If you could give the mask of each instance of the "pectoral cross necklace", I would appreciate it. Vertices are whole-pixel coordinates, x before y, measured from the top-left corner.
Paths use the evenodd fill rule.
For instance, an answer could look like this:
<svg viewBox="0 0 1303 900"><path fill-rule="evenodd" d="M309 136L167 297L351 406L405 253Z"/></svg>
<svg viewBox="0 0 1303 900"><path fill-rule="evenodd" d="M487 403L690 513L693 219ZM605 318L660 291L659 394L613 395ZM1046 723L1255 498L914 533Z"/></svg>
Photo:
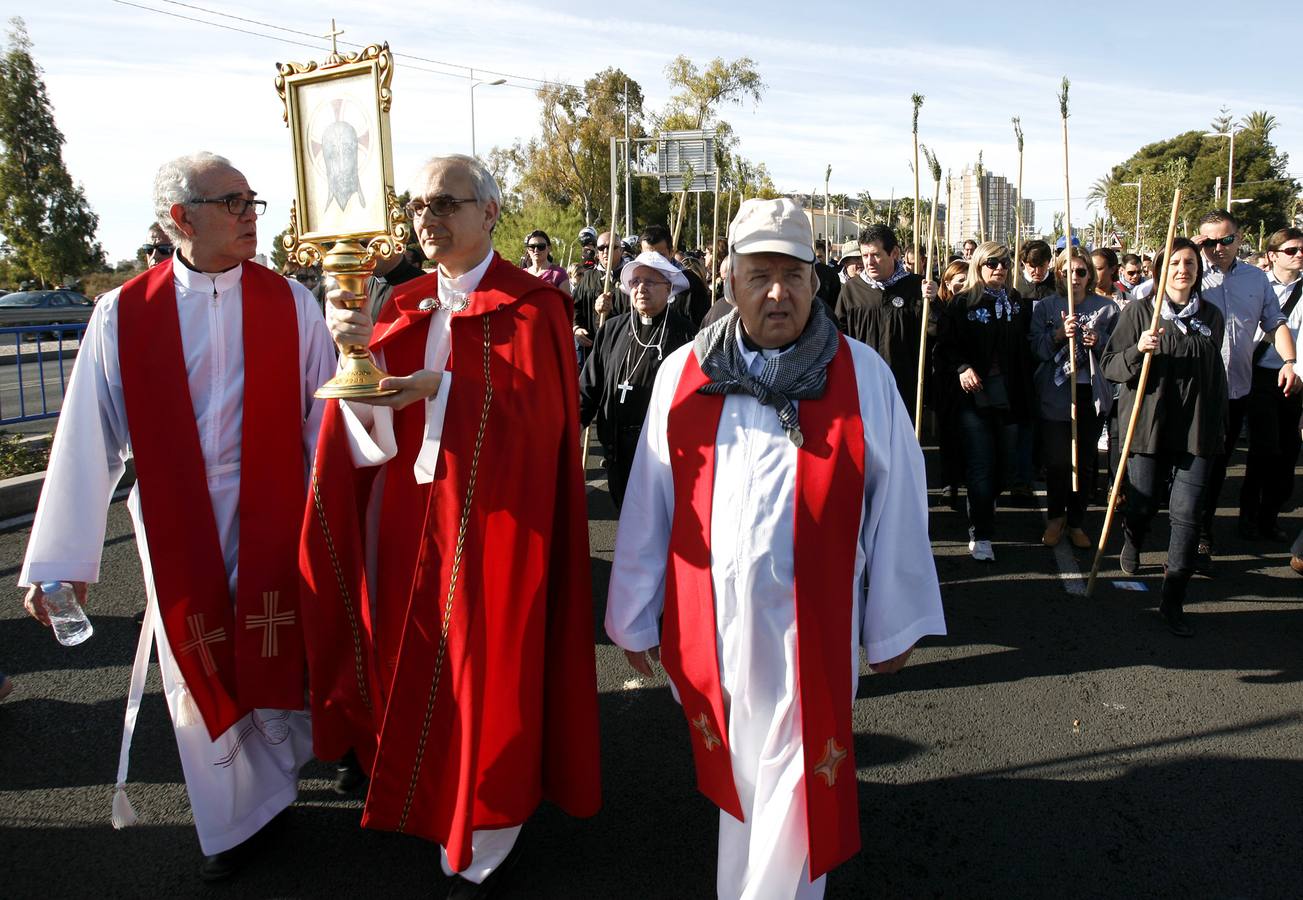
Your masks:
<svg viewBox="0 0 1303 900"><path fill-rule="evenodd" d="M668 319L668 313L663 319L655 340L645 344L638 336L635 321L636 312L630 314L630 329L632 340L629 345L624 361L624 377L617 383L616 388L619 393L619 403L624 405L628 393L634 386L631 382L631 377L651 349L655 348L658 356L658 362L663 361L663 352L662 347L666 326ZM633 349L635 342L643 348L638 358L630 364Z"/></svg>

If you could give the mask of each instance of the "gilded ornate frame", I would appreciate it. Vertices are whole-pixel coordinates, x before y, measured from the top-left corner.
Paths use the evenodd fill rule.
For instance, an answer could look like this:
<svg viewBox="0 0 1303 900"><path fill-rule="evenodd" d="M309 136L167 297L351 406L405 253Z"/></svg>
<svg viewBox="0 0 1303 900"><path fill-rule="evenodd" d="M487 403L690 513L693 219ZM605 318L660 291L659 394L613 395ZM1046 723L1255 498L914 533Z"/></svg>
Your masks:
<svg viewBox="0 0 1303 900"><path fill-rule="evenodd" d="M410 233L405 211L399 204L394 184L389 116L392 98L393 57L387 43L381 45L372 44L354 53L330 53L324 63L278 63L275 87L283 105L283 120L291 132L297 197L291 204L289 229L283 240L284 247L294 261L304 267L321 263L327 253L327 246L333 243L354 242L364 245L366 262L379 257L388 258L402 252ZM375 118L379 125L379 147L386 197L385 213L386 231L369 230L348 232L301 231L299 211L308 208L308 182L310 165L303 139L304 134L299 91L303 86L338 79L353 79L369 77L374 88Z"/></svg>

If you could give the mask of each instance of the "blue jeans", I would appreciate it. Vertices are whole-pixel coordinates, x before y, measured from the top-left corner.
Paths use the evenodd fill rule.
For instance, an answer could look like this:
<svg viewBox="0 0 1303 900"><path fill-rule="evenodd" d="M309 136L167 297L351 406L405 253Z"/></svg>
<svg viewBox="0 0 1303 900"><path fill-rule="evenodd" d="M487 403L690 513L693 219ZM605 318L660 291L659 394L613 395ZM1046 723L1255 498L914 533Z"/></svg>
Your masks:
<svg viewBox="0 0 1303 900"><path fill-rule="evenodd" d="M1128 461L1124 526L1127 536L1138 551L1143 548L1144 537L1157 512L1163 486L1171 476L1170 496L1168 504L1170 533L1167 564L1168 575L1187 576L1193 573L1206 489L1214 463L1213 459L1185 453L1157 455L1132 454Z"/></svg>
<svg viewBox="0 0 1303 900"><path fill-rule="evenodd" d="M1011 421L1008 411L988 408L979 410L968 400L958 408L958 431L966 468L969 521L975 540L989 540L993 537L995 501L1001 489L1012 481L1018 426Z"/></svg>

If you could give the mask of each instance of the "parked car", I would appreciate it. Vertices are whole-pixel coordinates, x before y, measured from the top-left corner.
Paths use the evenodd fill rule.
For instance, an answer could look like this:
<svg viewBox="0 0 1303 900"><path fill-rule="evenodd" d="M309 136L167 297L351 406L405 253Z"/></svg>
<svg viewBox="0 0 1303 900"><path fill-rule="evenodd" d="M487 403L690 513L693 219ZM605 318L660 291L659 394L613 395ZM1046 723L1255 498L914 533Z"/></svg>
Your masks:
<svg viewBox="0 0 1303 900"><path fill-rule="evenodd" d="M88 321L93 310L93 302L80 293L68 290L17 291L0 297L0 327L38 326L64 324L83 324Z"/></svg>

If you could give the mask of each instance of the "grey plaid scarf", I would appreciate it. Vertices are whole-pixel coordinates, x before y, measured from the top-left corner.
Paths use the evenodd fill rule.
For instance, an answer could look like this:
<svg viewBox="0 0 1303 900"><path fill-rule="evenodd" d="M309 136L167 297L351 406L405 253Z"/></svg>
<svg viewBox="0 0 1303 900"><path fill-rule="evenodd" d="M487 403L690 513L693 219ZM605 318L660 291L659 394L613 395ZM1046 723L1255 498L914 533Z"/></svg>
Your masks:
<svg viewBox="0 0 1303 900"><path fill-rule="evenodd" d="M861 276L864 281L871 286L880 290L884 290L909 275L902 262L897 260L896 266L891 276L884 282L877 281L868 275L867 269L861 270Z"/></svg>
<svg viewBox="0 0 1303 900"><path fill-rule="evenodd" d="M763 404L774 408L787 436L799 448L803 443L797 411L792 401L821 398L826 386L827 368L839 346L839 332L817 299L812 306L809 320L805 329L792 347L784 353L766 359L758 377L752 377L738 344L739 315L736 309L697 335L694 342L694 351L703 373L711 380L698 391L704 394L748 393Z"/></svg>

